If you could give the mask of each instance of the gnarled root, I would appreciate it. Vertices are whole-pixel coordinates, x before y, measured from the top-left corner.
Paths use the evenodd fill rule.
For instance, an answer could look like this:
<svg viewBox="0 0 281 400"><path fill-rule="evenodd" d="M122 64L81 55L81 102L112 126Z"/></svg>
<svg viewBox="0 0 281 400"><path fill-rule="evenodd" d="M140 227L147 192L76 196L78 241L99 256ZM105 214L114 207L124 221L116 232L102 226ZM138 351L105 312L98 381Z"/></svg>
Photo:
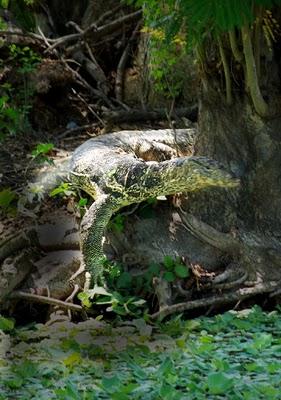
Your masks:
<svg viewBox="0 0 281 400"><path fill-rule="evenodd" d="M279 285L280 285L280 281L274 281L263 284L258 284L250 288L245 288L239 289L233 292L220 295L216 295L208 298L204 298L187 302L180 303L169 306L164 307L154 314L150 315L150 318L154 320L159 318L162 319L169 315L199 308L203 307L223 305L243 300L259 294L262 294L274 292Z"/></svg>

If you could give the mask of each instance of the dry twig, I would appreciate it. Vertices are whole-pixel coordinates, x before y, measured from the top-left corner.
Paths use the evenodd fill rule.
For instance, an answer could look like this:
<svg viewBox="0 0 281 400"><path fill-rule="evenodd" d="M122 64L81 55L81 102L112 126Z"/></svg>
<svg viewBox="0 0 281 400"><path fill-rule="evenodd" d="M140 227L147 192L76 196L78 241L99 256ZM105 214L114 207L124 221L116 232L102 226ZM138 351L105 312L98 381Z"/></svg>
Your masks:
<svg viewBox="0 0 281 400"><path fill-rule="evenodd" d="M56 299L50 297L42 296L25 292L21 291L14 291L10 296L10 298L14 299L18 299L27 300L27 301L40 303L49 304L53 306L57 306L70 310L82 312L83 310L82 306L64 301Z"/></svg>

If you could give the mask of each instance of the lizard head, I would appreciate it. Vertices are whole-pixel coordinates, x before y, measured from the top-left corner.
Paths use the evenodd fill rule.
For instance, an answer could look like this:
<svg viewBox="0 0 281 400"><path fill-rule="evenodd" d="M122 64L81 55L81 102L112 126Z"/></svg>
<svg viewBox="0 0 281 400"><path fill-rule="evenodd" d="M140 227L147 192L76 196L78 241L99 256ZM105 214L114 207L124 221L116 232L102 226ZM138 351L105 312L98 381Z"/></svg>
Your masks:
<svg viewBox="0 0 281 400"><path fill-rule="evenodd" d="M200 183L200 187L202 188L210 186L225 187L232 188L238 186L240 182L238 178L234 177L231 173L227 172L222 165L218 162L209 158L193 156L188 159L191 164L195 179Z"/></svg>

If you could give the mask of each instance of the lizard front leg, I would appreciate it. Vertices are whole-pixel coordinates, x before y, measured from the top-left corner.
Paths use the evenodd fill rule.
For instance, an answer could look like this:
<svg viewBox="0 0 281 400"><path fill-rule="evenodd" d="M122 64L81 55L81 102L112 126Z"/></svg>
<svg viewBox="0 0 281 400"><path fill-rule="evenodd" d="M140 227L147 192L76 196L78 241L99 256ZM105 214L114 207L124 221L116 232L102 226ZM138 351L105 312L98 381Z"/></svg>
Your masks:
<svg viewBox="0 0 281 400"><path fill-rule="evenodd" d="M102 260L104 256L102 245L102 240L105 229L113 213L116 209L116 205L111 196L105 195L101 195L91 206L82 219L80 227L80 244L83 256L83 261L86 272L87 270L91 275L91 284L97 285L99 280L102 284L104 280L103 271Z"/></svg>

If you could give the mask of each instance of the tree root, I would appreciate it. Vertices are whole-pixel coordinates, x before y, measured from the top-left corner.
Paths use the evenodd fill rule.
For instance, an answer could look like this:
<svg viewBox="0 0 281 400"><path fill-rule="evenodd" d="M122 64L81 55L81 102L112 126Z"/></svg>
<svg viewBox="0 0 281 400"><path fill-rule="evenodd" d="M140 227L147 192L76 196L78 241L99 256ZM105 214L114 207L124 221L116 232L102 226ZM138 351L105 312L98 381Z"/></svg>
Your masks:
<svg viewBox="0 0 281 400"><path fill-rule="evenodd" d="M2 241L0 241L0 262L11 255L12 254L24 248L31 246L38 245L36 229L32 228L28 230L18 234L12 235L6 238Z"/></svg>
<svg viewBox="0 0 281 400"><path fill-rule="evenodd" d="M14 257L6 258L1 266L0 275L0 306L5 301L5 297L9 295L28 275L34 266L32 261L30 260L31 256L31 250L26 250Z"/></svg>
<svg viewBox="0 0 281 400"><path fill-rule="evenodd" d="M203 307L223 305L240 301L244 300L253 296L261 294L274 292L279 285L280 285L280 281L271 281L273 282L261 283L254 286L255 287L238 289L237 291L207 298L204 298L187 302L180 303L169 306L164 307L157 312L150 315L150 319L154 320L159 318L162 319L174 313L180 313L185 311L192 310Z"/></svg>
<svg viewBox="0 0 281 400"><path fill-rule="evenodd" d="M246 271L241 277L229 282L226 282L218 284L212 286L213 289L220 290L232 289L233 288L243 284L246 280L248 278L248 274Z"/></svg>
<svg viewBox="0 0 281 400"><path fill-rule="evenodd" d="M259 275L262 281L266 281L270 270L271 278L276 280L280 279L281 251L281 242L274 237L263 234L259 232L236 230L235 234L220 232L192 215L181 211L180 214L184 225L187 230L200 240L220 250L225 253L229 254L235 259L239 259L242 266L246 268L249 275L250 280L256 280Z"/></svg>
<svg viewBox="0 0 281 400"><path fill-rule="evenodd" d="M202 241L222 251L232 254L237 254L241 248L239 241L230 234L223 233L218 231L209 225L198 219L191 214L180 211L180 215L184 225L186 229L190 232L196 237Z"/></svg>

